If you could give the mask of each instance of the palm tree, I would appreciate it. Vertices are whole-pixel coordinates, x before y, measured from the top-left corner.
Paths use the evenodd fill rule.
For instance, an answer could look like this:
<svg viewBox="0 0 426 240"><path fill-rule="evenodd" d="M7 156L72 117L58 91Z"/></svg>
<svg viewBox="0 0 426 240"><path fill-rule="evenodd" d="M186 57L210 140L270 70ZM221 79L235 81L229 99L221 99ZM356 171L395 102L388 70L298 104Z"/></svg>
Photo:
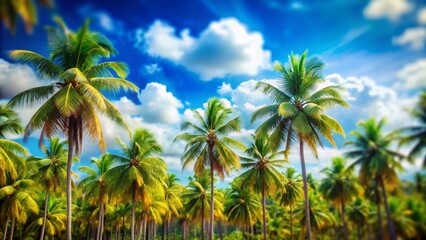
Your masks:
<svg viewBox="0 0 426 240"><path fill-rule="evenodd" d="M210 177L207 171L204 171L204 173L197 177L196 175L195 179L191 177L188 179L190 180L187 189L182 196L183 201L185 202L184 207L184 212L188 214L194 220L201 219L201 239L204 240L205 233L204 232L204 227L205 215L206 211L211 207L209 203L208 198L210 194L208 191L210 184L211 184Z"/></svg>
<svg viewBox="0 0 426 240"><path fill-rule="evenodd" d="M251 119L252 122L265 116L270 116L267 120L261 124L257 130L257 134L266 134L271 131L271 141L276 149L285 141L285 159L288 158L289 150L297 139L299 142L299 146L302 169L302 175L304 186L304 192L305 208L309 209L307 178L304 156L304 145L311 149L317 158L317 145L322 146L321 136L328 140L331 144L335 145L332 134L335 132L345 136L344 131L340 125L336 120L325 114L325 110L338 105L346 107L347 103L342 98L340 92L341 88L337 86L333 85L322 87L321 70L324 64L315 58L307 59L307 51L305 51L300 58L292 53L289 58L289 62L285 65L278 63L274 68L282 74L282 78L275 84L264 82L259 82L256 87L269 96L273 104L259 109L254 112ZM310 215L306 216L306 234L308 239L310 239Z"/></svg>
<svg viewBox="0 0 426 240"><path fill-rule="evenodd" d="M392 221L395 226L395 232L398 237L402 239L410 239L419 235L416 231L416 224L411 217L412 212L407 209L406 203L401 201L400 199L394 198L390 198L389 201L389 208L391 213L391 217Z"/></svg>
<svg viewBox="0 0 426 240"><path fill-rule="evenodd" d="M13 180L17 179L18 173L17 169L22 169L24 165L24 160L23 156L28 154L26 149L18 143L5 139L5 135L8 133L20 134L23 130L16 112L9 107L8 106L0 105L0 186L6 184L7 179L7 175Z"/></svg>
<svg viewBox="0 0 426 240"><path fill-rule="evenodd" d="M249 169L238 177L241 179L241 186L248 186L256 192L261 193L262 199L262 205L263 235L265 240L267 239L266 218L266 196L273 194L281 187L284 177L277 169L284 166L285 161L277 158L283 152L276 152L272 146L272 144L266 135L257 135L253 136L254 140L249 148L246 149L246 152L249 157L240 157L243 162L242 167Z"/></svg>
<svg viewBox="0 0 426 240"><path fill-rule="evenodd" d="M400 142L400 145L405 145L415 143L408 155L412 159L416 157L421 157L421 153L425 153L426 147L426 138L423 136L426 136L426 92L422 92L420 95L420 98L415 109L414 108L411 115L419 121L419 125L407 127L400 129L401 132L406 132L410 134L403 137ZM424 154L423 159L423 167L426 167L426 154Z"/></svg>
<svg viewBox="0 0 426 240"><path fill-rule="evenodd" d="M341 212L340 212L343 225L344 239L348 240L348 232L345 215L345 202L349 201L360 193L360 188L353 174L353 168L346 167L346 160L341 157L334 157L332 160L332 167L327 167L321 171L327 176L322 180L319 190L329 200L333 201L337 207L340 203Z"/></svg>
<svg viewBox="0 0 426 240"><path fill-rule="evenodd" d="M303 195L302 190L303 184L301 175L297 173L296 169L289 167L291 168L287 168L286 172L284 173L285 181L283 185L283 188L279 190L276 197L281 205L288 206L290 207L290 237L292 240L294 235L293 230L293 210L295 205Z"/></svg>
<svg viewBox="0 0 426 240"><path fill-rule="evenodd" d="M27 220L27 213L30 212L37 214L39 210L38 204L35 200L35 196L37 195L36 186L36 182L30 179L22 177L25 174L21 174L15 181L9 179L8 183L0 189L0 193L1 207L0 214L7 217L5 224L5 229L3 233L3 239L5 240L7 235L8 229L8 224L10 219L12 221L11 226L11 230L9 239L13 239L15 224L16 220L20 223L25 223Z"/></svg>
<svg viewBox="0 0 426 240"><path fill-rule="evenodd" d="M182 130L191 129L196 133L184 133L177 136L175 140L183 140L187 143L185 147L185 152L182 158L183 169L195 161L194 168L196 174L200 176L206 167L210 168L210 188L211 193L210 206L210 219L209 240L213 240L214 228L214 171L218 174L221 179L224 179L225 175L229 175L231 168L239 168L240 164L238 155L226 145L228 145L243 149L243 144L238 141L222 135L235 131L239 131L240 127L240 122L239 117L230 118L233 109L226 108L222 102L216 98L212 98L207 102L207 107L203 113L194 109L193 112L197 123L185 122L182 126Z"/></svg>
<svg viewBox="0 0 426 240"><path fill-rule="evenodd" d="M224 212L227 217L228 221L237 225L242 225L246 227L254 225L257 221L261 219L260 212L262 207L259 200L258 195L254 194L247 188L243 188L239 186L241 184L231 183L231 188L227 191L225 196L226 200L225 205Z"/></svg>
<svg viewBox="0 0 426 240"><path fill-rule="evenodd" d="M42 225L42 230L46 225L46 234L52 237L59 234L67 228L65 228L66 216L66 204L63 198L50 197L48 201L47 208L44 212L50 212L47 216L44 215L34 219L28 226L25 231L29 234L38 232L40 228L40 225Z"/></svg>
<svg viewBox="0 0 426 240"><path fill-rule="evenodd" d="M107 58L116 53L114 48L105 37L98 33L90 32L88 26L88 21L75 33L71 32L60 19L56 19L61 29L49 28L49 46L52 51L49 59L34 52L23 50L15 50L10 53L11 57L15 60L32 64L40 77L49 81L49 85L33 88L20 93L9 101L9 106L26 105L33 106L37 103L43 103L33 116L25 128L24 141L28 138L34 130L41 129L40 142L46 137L50 138L56 134L66 134L68 141L67 181L66 189L67 195L67 240L71 240L72 236L71 222L72 218L71 211L72 194L71 189L71 171L73 154L78 155L82 150L82 143L83 135L86 134L98 142L101 150L105 150L102 128L99 121L98 113L103 114L114 122L127 129L127 124L118 110L100 91L118 92L122 89L127 90L137 91L137 86L123 79L127 72L127 67L124 63L116 62L99 62L103 58ZM52 80L57 82L52 84Z"/></svg>
<svg viewBox="0 0 426 240"><path fill-rule="evenodd" d="M387 182L389 187L393 187L398 181L396 170L401 170L402 168L401 164L395 159L404 157L402 154L390 149L390 145L398 137L396 133L383 134L383 129L385 122L384 118L377 123L374 117L368 120L359 122L358 125L363 128L363 133L356 130L349 134L354 137L354 139L345 143L353 148L345 154L350 158L354 158L355 162L351 165L361 165L359 175L361 182L365 184L370 182L370 180L374 180L376 192L378 186L381 187L383 200L385 206L387 221L391 239L395 240L396 237L387 200L387 197L384 180Z"/></svg>
<svg viewBox="0 0 426 240"><path fill-rule="evenodd" d="M106 193L107 184L106 179L106 175L111 168L114 163L113 159L108 155L102 155L100 159L92 158L91 163L97 168L93 169L87 166L82 166L78 170L89 175L78 184L83 188L84 194L83 198L92 200L93 203L98 203L100 208L98 221L97 236L97 240L100 240L102 236L104 228L105 211L105 207L104 205L107 200L108 195Z"/></svg>
<svg viewBox="0 0 426 240"><path fill-rule="evenodd" d="M158 144L153 135L144 129L136 129L134 133L130 138L129 144L126 144L122 139L117 139L122 155L118 155L109 153L105 155L123 164L114 167L110 169L107 175L107 181L111 182L110 187L110 191L116 194L124 196L123 193L130 190L132 194L131 232L131 239L135 240L135 213L137 200L146 200L148 196L145 195L150 193L146 189L155 188L161 188L161 181L165 178L167 166L163 160L154 154L161 154L161 146Z"/></svg>
<svg viewBox="0 0 426 240"><path fill-rule="evenodd" d="M36 7L33 2L34 1L28 0L19 1L9 0L2 0L0 3L0 19L3 23L10 31L13 35L16 30L16 19L18 15L24 22L27 33L31 33L34 26L37 22L37 16ZM51 7L52 3L52 0L39 0L40 4Z"/></svg>
<svg viewBox="0 0 426 240"><path fill-rule="evenodd" d="M49 141L49 146L47 147L43 145L42 150L45 156L44 158L32 157L29 158L28 161L29 168L33 167L35 172L31 177L37 181L43 186L45 191L44 208L43 222L40 237L41 240L43 240L45 231L48 212L49 193L52 191L56 193L58 188L65 185L66 176L67 158L67 153L66 142L60 142L59 138L51 138Z"/></svg>
<svg viewBox="0 0 426 240"><path fill-rule="evenodd" d="M308 227L303 224L306 224L306 219L309 215L312 220L311 225L312 223L312 229L317 233L326 227L335 223L335 220L333 214L332 215L325 201L321 201L319 194L312 194L309 196L310 206L307 212L303 205L300 205L295 211L295 216L299 219L304 229ZM306 213L309 212L309 214Z"/></svg>
<svg viewBox="0 0 426 240"><path fill-rule="evenodd" d="M177 183L179 180L175 174L168 174L166 178L164 183L165 199L164 199L169 209L166 211L164 223L163 239L168 239L169 232L170 228L170 223L173 217L179 217L179 210L183 208L182 200L180 197L183 192L183 186Z"/></svg>
<svg viewBox="0 0 426 240"><path fill-rule="evenodd" d="M361 226L368 224L368 220L369 210L368 206L362 199L358 198L348 206L347 215L348 215L348 219L357 225L358 237L358 239L363 239L362 235L361 234Z"/></svg>

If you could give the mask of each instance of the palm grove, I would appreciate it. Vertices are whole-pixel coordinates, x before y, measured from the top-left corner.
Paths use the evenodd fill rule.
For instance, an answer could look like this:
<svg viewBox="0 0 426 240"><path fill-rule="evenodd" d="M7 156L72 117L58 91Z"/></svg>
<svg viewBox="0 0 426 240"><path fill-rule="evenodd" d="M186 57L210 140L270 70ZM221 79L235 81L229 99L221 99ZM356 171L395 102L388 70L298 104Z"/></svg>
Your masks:
<svg viewBox="0 0 426 240"><path fill-rule="evenodd" d="M332 158L332 165L322 170L325 178L319 181L306 171L305 150L311 151L318 159L317 147L322 147L324 140L335 146L333 133L346 136L338 121L326 114L327 110L336 107L349 107L340 94L344 89L335 85L325 85L321 77L323 63L316 58L308 58L307 51L301 55L291 54L287 63L274 66L281 78L275 82L258 82L257 87L272 103L255 111L250 121L261 123L247 146L229 134L240 130L240 118L219 99L211 98L203 110L193 110L194 121L182 124L182 133L174 140L186 142L182 163L183 168L193 167L195 174L186 186L181 185L176 175L167 173L167 165L161 157L162 148L148 129L130 130L122 115L104 94L125 91L138 91L138 87L126 79L128 68L124 62L104 61L117 52L102 34L90 31L88 21L76 32L71 31L60 18L56 18L58 27L47 27L50 56L46 57L28 50L15 50L10 52L11 59L31 65L46 85L26 90L11 99L6 106L0 106L0 238L5 239L170 239L365 239L423 239L426 231L426 177L418 172L414 182L399 181L398 172L403 170L402 162L424 157L426 128L426 92L421 94L417 105L413 107L412 114L419 124L385 133L385 121L372 118L359 123L359 129L350 133L345 156ZM72 171L72 165L82 151L83 136L95 140L102 151L106 150L99 115L106 117L129 131L128 139L117 139L118 153L106 153L91 160L91 166L84 166L77 169L86 177L75 182L79 175ZM40 136L40 147L44 156L30 156L27 150L19 144L5 138L11 134L23 134L24 140L37 131ZM39 107L23 129L15 109L21 106ZM215 182L228 176L233 170L241 174L225 189L215 189ZM302 174L288 166L288 157L291 151L299 152ZM412 148L408 155L400 154L398 145Z"/></svg>

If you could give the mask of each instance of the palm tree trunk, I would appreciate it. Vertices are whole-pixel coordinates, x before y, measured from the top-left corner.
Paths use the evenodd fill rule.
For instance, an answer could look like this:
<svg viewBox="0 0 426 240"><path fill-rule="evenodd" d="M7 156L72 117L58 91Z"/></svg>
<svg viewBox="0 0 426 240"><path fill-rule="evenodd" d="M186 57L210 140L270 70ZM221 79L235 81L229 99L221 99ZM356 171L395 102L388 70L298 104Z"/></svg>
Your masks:
<svg viewBox="0 0 426 240"><path fill-rule="evenodd" d="M12 217L12 222L11 229L10 238L8 239L13 240L14 231L15 223L15 217Z"/></svg>
<svg viewBox="0 0 426 240"><path fill-rule="evenodd" d="M263 175L262 178L262 209L263 227L263 239L266 240L267 238L266 220L266 205L265 188L265 180Z"/></svg>
<svg viewBox="0 0 426 240"><path fill-rule="evenodd" d="M100 240L101 238L101 233L102 217L102 188L100 191L100 199L99 197L100 204L98 220L97 235L97 240Z"/></svg>
<svg viewBox="0 0 426 240"><path fill-rule="evenodd" d="M143 231L143 227L144 221L143 214L141 214L141 220L139 224L139 231L137 239L141 240L142 239Z"/></svg>
<svg viewBox="0 0 426 240"><path fill-rule="evenodd" d="M378 180L376 177L376 182L375 191L376 198L377 212L378 216L379 232L379 238L380 240L384 240L384 232L382 222L381 212L380 205L380 200L377 186L378 182L377 181Z"/></svg>
<svg viewBox="0 0 426 240"><path fill-rule="evenodd" d="M217 221L217 226L220 240L223 240L222 229L221 225L222 225L220 220Z"/></svg>
<svg viewBox="0 0 426 240"><path fill-rule="evenodd" d="M66 189L67 210L66 231L66 239L68 240L72 240L72 183L71 185L72 178L71 174L72 166L73 151L74 143L74 130L72 126L74 125L73 122L74 122L71 117L70 117L68 121L69 126L68 129L68 151L67 168Z"/></svg>
<svg viewBox="0 0 426 240"><path fill-rule="evenodd" d="M358 221L357 228L358 236L358 240L361 240L362 236L361 235L361 225Z"/></svg>
<svg viewBox="0 0 426 240"><path fill-rule="evenodd" d="M136 183L137 182L133 181L132 186L132 207L131 212L131 240L134 240L135 234L135 217L136 193Z"/></svg>
<svg viewBox="0 0 426 240"><path fill-rule="evenodd" d="M187 224L185 219L183 222L183 227L182 225L183 231L182 230L183 236L183 240L186 240L187 238L186 233L186 229L187 225L186 227Z"/></svg>
<svg viewBox="0 0 426 240"><path fill-rule="evenodd" d="M210 178L211 184L210 188L211 193L210 206L210 219L209 236L208 240L213 240L214 232L214 172L213 165L214 159L213 150L211 145L209 145L209 149L210 165Z"/></svg>
<svg viewBox="0 0 426 240"><path fill-rule="evenodd" d="M167 221L165 218L163 225L163 238L161 239L166 240L167 230Z"/></svg>
<svg viewBox="0 0 426 240"><path fill-rule="evenodd" d="M346 221L345 216L345 200L343 194L343 186L340 185L341 195L342 193L341 198L341 216L343 224L344 235L344 239L347 240L348 240L348 233Z"/></svg>
<svg viewBox="0 0 426 240"><path fill-rule="evenodd" d="M156 238L156 231L157 233L156 229L157 225L155 221L154 220L152 224L153 226L153 239L155 240Z"/></svg>
<svg viewBox="0 0 426 240"><path fill-rule="evenodd" d="M46 190L44 205L44 210L43 221L41 233L40 239L43 240L44 238L45 229L46 225L47 214L48 208L49 191L49 189Z"/></svg>
<svg viewBox="0 0 426 240"><path fill-rule="evenodd" d="M3 240L6 240L8 228L9 219L9 215L7 215L7 220L6 218L5 226L3 234L5 234L3 236Z"/></svg>
<svg viewBox="0 0 426 240"><path fill-rule="evenodd" d="M202 207L201 220L201 239L204 240L204 217L205 219L204 212L204 199L203 197L202 201L201 205L202 203L201 209Z"/></svg>
<svg viewBox="0 0 426 240"><path fill-rule="evenodd" d="M387 196L384 183L382 177L379 177L379 183L382 189L383 201L385 206L387 221L389 229L390 235L391 240L396 240L396 236L393 223L391 217L391 215L387 200Z"/></svg>
<svg viewBox="0 0 426 240"><path fill-rule="evenodd" d="M148 220L146 216L145 216L143 220L144 224L143 225L143 239L146 240L147 238L147 233L146 235L147 229L147 222Z"/></svg>
<svg viewBox="0 0 426 240"><path fill-rule="evenodd" d="M293 234L294 236L293 229L293 208L292 204L289 205L290 209L290 234L291 240L293 240Z"/></svg>
<svg viewBox="0 0 426 240"><path fill-rule="evenodd" d="M299 137L300 153L301 162L302 170L303 185L304 195L305 212L306 224L306 239L311 240L311 231L310 212L309 202L308 191L308 187L306 170L304 156L304 150L303 141L302 137Z"/></svg>

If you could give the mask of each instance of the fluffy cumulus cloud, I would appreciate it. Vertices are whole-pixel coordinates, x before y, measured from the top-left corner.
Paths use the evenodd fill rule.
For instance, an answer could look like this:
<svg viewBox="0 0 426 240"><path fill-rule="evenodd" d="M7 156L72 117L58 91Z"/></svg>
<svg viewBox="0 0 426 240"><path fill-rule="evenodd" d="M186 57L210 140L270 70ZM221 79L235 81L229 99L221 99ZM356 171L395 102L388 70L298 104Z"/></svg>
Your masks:
<svg viewBox="0 0 426 240"><path fill-rule="evenodd" d="M148 84L145 89L142 90L138 97L141 103L141 107L144 109L141 115L145 121L150 123L169 124L175 124L180 122L180 117L178 109L184 107L180 100L175 97L172 93L167 91L166 86L158 83L153 82Z"/></svg>
<svg viewBox="0 0 426 240"><path fill-rule="evenodd" d="M423 50L426 42L426 28L424 27L416 27L414 28L409 28L404 31L401 35L393 38L392 40L394 44L399 45L408 45L411 49L416 50Z"/></svg>
<svg viewBox="0 0 426 240"><path fill-rule="evenodd" d="M231 93L233 90L230 84L228 83L223 82L221 86L218 87L217 93L223 96L223 95L227 95Z"/></svg>
<svg viewBox="0 0 426 240"><path fill-rule="evenodd" d="M10 63L0 58L0 99L9 99L15 96L16 94L33 87L41 86L42 82L38 80L37 76L34 72L29 66L21 64L16 64Z"/></svg>
<svg viewBox="0 0 426 240"><path fill-rule="evenodd" d="M411 3L407 0L371 0L363 10L364 16L370 19L375 19L386 18L392 21L397 21L404 14L410 11L413 7Z"/></svg>
<svg viewBox="0 0 426 240"><path fill-rule="evenodd" d="M403 66L403 67L397 74L398 77L404 81L403 86L408 89L425 88L426 88L426 58L420 58L413 62L407 64Z"/></svg>
<svg viewBox="0 0 426 240"><path fill-rule="evenodd" d="M185 67L189 70L199 74L202 80L210 80L214 78L220 78L232 74L242 74L255 75L261 70L270 67L270 61L271 55L270 51L263 49L264 40L262 35L257 32L249 32L247 28L237 20L233 18L228 18L213 22L197 37L190 36L190 32L187 28L177 34L175 28L157 19L146 31L139 29L136 33L136 42L135 46L152 56L169 60Z"/></svg>

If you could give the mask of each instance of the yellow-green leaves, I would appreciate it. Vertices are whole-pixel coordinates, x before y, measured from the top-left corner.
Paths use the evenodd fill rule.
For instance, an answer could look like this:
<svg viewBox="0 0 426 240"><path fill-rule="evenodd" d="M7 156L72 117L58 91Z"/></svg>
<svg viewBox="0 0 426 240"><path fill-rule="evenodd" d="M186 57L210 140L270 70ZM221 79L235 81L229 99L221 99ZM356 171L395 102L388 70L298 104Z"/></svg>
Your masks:
<svg viewBox="0 0 426 240"><path fill-rule="evenodd" d="M278 111L279 114L286 118L291 118L296 116L299 111L292 103L288 102L284 102L280 104Z"/></svg>
<svg viewBox="0 0 426 240"><path fill-rule="evenodd" d="M77 115L79 110L83 104L83 100L82 96L78 93L72 84L68 84L56 93L54 100L55 100L55 104L61 115L66 116L64 117L69 117L73 115Z"/></svg>

